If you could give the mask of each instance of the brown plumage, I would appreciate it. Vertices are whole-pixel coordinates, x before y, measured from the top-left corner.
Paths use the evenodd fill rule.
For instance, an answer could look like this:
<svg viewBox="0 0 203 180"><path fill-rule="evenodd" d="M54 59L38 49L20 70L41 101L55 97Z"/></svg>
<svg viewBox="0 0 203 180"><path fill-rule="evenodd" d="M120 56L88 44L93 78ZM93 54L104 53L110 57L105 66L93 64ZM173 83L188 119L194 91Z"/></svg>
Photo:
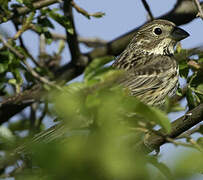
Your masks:
<svg viewBox="0 0 203 180"><path fill-rule="evenodd" d="M172 96L175 92L178 86L178 78L179 74L178 69L178 65L174 57L174 48L177 42L189 36L189 34L185 31L180 28L176 27L174 23L164 20L155 20L151 22L146 24L139 29L130 43L127 47L116 60L112 66L118 69L124 69L126 72L124 77L119 82L126 87L130 92L130 94L135 96L143 102L151 105L158 106L163 104L167 96Z"/></svg>

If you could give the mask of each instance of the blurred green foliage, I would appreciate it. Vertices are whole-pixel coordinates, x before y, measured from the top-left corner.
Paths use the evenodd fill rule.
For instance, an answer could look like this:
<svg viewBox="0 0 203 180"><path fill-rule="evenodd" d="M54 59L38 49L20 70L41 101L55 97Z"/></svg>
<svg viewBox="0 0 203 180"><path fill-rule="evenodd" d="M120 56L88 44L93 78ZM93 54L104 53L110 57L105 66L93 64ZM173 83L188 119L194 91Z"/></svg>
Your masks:
<svg viewBox="0 0 203 180"><path fill-rule="evenodd" d="M116 84L117 80L122 76L124 72L110 69L106 72L105 62L109 62L110 57L95 60L85 71L84 81L70 84L61 91L52 92L51 96L57 115L67 128L66 138L60 138L55 141L47 142L47 144L41 143L34 144L30 146L32 166L37 168L28 169L18 174L17 179L44 179L42 180L69 179L74 180L79 179L110 180L114 179L123 180L130 179L134 180L177 179L186 179L196 173L202 173L203 157L202 152L192 151L179 157L174 164L175 169L173 173L164 163L159 161L159 156L155 156L146 154L144 149L140 149L140 144L143 142L146 131L153 131L154 126L158 125L166 131L164 132L170 132L170 123L165 113L157 108L147 106L139 101L134 97L130 97L124 89ZM203 141L200 138L199 145Z"/></svg>

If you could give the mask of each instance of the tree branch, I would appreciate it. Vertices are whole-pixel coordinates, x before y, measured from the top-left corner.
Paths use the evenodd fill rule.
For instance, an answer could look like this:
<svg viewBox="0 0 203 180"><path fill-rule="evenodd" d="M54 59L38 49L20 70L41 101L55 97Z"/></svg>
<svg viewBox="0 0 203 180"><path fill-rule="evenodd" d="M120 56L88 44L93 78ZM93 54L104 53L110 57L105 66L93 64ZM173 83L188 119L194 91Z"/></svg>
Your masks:
<svg viewBox="0 0 203 180"><path fill-rule="evenodd" d="M96 47L105 46L107 43L108 42L104 40L99 38L92 38L78 37L78 42L81 43L82 43L89 47L94 47L94 48ZM55 40L67 40L66 36L62 34L52 33L51 34L52 38Z"/></svg>
<svg viewBox="0 0 203 180"><path fill-rule="evenodd" d="M39 1L33 2L33 6L32 10L31 8L25 6L16 8L7 18L6 16L6 21L2 19L0 19L0 23L2 23L14 18L18 15L19 16L26 14L37 9L38 9L48 6L52 4L58 3L61 1L59 0L41 0Z"/></svg>
<svg viewBox="0 0 203 180"><path fill-rule="evenodd" d="M173 122L171 123L172 129L170 134L165 134L165 136L160 136L156 134L152 133L151 133L142 146L149 148L151 151L154 150L159 149L160 146L167 142L167 138L175 138L177 137L186 131L202 121L203 121L203 104L201 104L188 112L183 116L177 119ZM162 130L159 131L162 132ZM142 148L144 147L140 147Z"/></svg>
<svg viewBox="0 0 203 180"><path fill-rule="evenodd" d="M145 1L147 0L142 0L142 2L145 8L148 13L148 14L151 22L154 18L152 14L151 10L147 2Z"/></svg>
<svg viewBox="0 0 203 180"><path fill-rule="evenodd" d="M199 1L198 0L194 0L194 1L199 12L197 13L197 17L200 17L203 21L203 11Z"/></svg>
<svg viewBox="0 0 203 180"><path fill-rule="evenodd" d="M68 29L66 29L67 42L69 47L71 56L72 58L71 62L75 64L77 64L80 58L81 54L78 42L77 34L74 22L73 15L72 11L71 0L64 0L63 10L64 12L64 16L70 21L71 27L71 31Z"/></svg>
<svg viewBox="0 0 203 180"><path fill-rule="evenodd" d="M39 93L43 93L42 92L42 88L40 84L36 84L36 85L29 89L24 91L23 93L17 94L15 96L9 97L1 102L0 105L0 124L1 124L7 121L13 116L20 112L26 107L32 104L32 103L40 100ZM42 95L44 94L40 94Z"/></svg>
<svg viewBox="0 0 203 180"><path fill-rule="evenodd" d="M197 132L201 130L200 129L203 125L201 124L199 125L198 125L195 127L183 133L177 137L176 138L176 139L187 138L191 135L195 133L199 133Z"/></svg>
<svg viewBox="0 0 203 180"><path fill-rule="evenodd" d="M67 40L69 47L70 51L72 59L71 58L70 66L75 66L74 71L78 71L79 69L79 73L78 75L82 73L87 65L88 64L88 60L86 56L87 55L81 54L79 47L76 30L75 29L74 21L72 11L71 0L64 0L64 4L63 8L64 14L69 20L71 24L72 33L67 28L66 31ZM61 81L62 79L62 83L64 83L64 79L62 78L56 80Z"/></svg>
<svg viewBox="0 0 203 180"><path fill-rule="evenodd" d="M80 7L72 0L70 2L73 7L74 7L77 12L82 14L88 18L89 20L91 16L96 17L100 17L104 15L104 13L100 12L93 13L89 13L84 9Z"/></svg>

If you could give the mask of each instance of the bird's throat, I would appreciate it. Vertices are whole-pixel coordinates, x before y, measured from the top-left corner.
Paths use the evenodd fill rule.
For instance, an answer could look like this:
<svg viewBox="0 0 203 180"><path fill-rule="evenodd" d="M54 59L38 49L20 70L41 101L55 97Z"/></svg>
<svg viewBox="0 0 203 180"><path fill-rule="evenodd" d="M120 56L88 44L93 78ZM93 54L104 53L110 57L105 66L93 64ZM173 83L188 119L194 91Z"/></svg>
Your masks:
<svg viewBox="0 0 203 180"><path fill-rule="evenodd" d="M174 48L176 44L174 41L168 38L164 39L152 49L149 52L149 54L162 55L173 55L174 53Z"/></svg>

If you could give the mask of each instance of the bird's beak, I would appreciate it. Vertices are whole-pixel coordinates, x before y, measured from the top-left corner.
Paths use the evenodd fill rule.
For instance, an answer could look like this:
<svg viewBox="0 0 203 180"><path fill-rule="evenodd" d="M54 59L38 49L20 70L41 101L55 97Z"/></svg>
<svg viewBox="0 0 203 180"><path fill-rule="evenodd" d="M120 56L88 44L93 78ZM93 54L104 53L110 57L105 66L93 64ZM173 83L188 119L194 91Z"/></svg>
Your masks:
<svg viewBox="0 0 203 180"><path fill-rule="evenodd" d="M179 41L188 37L189 35L189 33L182 29L178 27L175 27L172 32L171 35L172 39L177 40L175 41Z"/></svg>

